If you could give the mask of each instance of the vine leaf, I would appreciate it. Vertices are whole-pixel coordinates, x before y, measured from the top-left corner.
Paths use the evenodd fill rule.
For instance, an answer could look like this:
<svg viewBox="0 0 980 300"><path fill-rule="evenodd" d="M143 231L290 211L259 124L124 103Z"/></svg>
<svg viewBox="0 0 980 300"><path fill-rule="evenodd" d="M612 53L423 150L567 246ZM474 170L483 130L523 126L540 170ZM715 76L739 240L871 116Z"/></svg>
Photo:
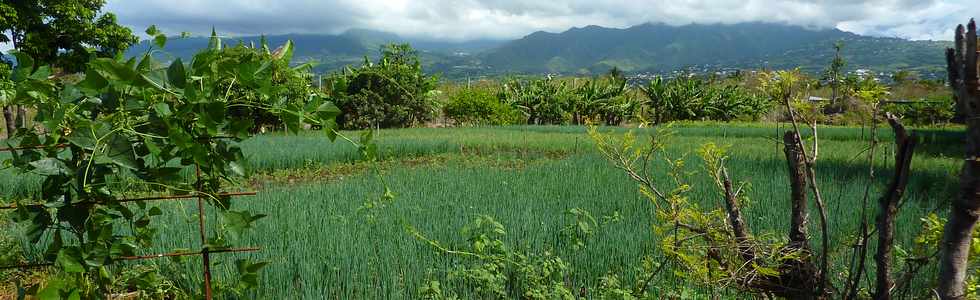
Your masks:
<svg viewBox="0 0 980 300"><path fill-rule="evenodd" d="M167 75L171 85L179 89L185 89L187 81L186 72L183 63L180 58L177 58L169 67L167 70Z"/></svg>
<svg viewBox="0 0 980 300"><path fill-rule="evenodd" d="M233 211L229 210L222 213L222 217L225 226L229 229L229 233L233 239L238 239L247 229L251 228L254 222L267 216L263 214L252 215L249 211Z"/></svg>
<svg viewBox="0 0 980 300"><path fill-rule="evenodd" d="M54 158L47 158L39 160L28 163L34 168L34 172L38 173L39 175L46 176L65 175L69 173L69 169L61 160Z"/></svg>
<svg viewBox="0 0 980 300"><path fill-rule="evenodd" d="M153 105L153 108L159 117L164 118L171 116L173 113L170 108L170 106L166 103L160 102L162 103L157 103Z"/></svg>
<svg viewBox="0 0 980 300"><path fill-rule="evenodd" d="M80 273L84 272L84 268L78 258L82 256L78 249L73 247L64 247L58 254L56 260L56 264L62 268L62 270L68 273Z"/></svg>

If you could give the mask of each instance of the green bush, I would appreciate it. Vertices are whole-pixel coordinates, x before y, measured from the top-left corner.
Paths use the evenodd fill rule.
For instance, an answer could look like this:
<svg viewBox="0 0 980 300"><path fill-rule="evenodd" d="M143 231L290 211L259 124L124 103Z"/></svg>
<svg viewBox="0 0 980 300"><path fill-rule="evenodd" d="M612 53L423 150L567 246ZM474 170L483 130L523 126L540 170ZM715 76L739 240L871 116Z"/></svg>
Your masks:
<svg viewBox="0 0 980 300"><path fill-rule="evenodd" d="M587 119L603 122L607 125L618 125L631 118L638 109L640 102L633 96L625 79L611 71L612 75L601 78L594 78L577 87L575 91L575 96L569 104L567 109L572 116L571 123L576 124L584 124Z"/></svg>
<svg viewBox="0 0 980 300"><path fill-rule="evenodd" d="M575 95L573 89L569 88L566 82L548 77L544 79L522 80L512 80L505 84L503 90L503 96L507 103L517 108L524 114L526 123L535 125L546 124L565 124L570 118L566 108L574 99Z"/></svg>
<svg viewBox="0 0 980 300"><path fill-rule="evenodd" d="M233 47L223 47L215 49L222 58L223 63L234 64L258 59L270 61L263 71L268 72L272 82L278 88L274 90L267 88L263 91L272 92L273 105L296 105L303 106L314 96L321 96L312 85L311 64L305 64L291 67L288 62L292 59L293 46L291 42L274 51L270 51L266 41L262 39L260 47L251 47L240 44ZM233 117L253 122L252 132L257 132L263 128L285 130L285 121L266 110L242 106L229 108L229 114ZM219 84L218 88L226 91L230 98L240 101L255 101L264 95L254 87L243 86L236 80L229 80Z"/></svg>
<svg viewBox="0 0 980 300"><path fill-rule="evenodd" d="M936 95L931 97L909 103L895 103L887 104L883 109L886 111L894 113L900 116L905 124L912 125L941 125L951 123L956 114L955 105L952 95Z"/></svg>
<svg viewBox="0 0 980 300"><path fill-rule="evenodd" d="M687 78L665 79L659 77L650 81L646 86L641 89L648 99L646 106L652 122L659 123L682 120L714 120L721 121L744 120L757 120L770 111L774 105L769 99L755 95L742 86L731 84L719 84L696 77Z"/></svg>
<svg viewBox="0 0 980 300"><path fill-rule="evenodd" d="M476 87L472 88L461 88L452 93L444 105L443 110L445 116L451 119L458 125L504 125L519 124L524 121L520 112L515 108L503 102L500 98L498 92L491 88L485 87Z"/></svg>
<svg viewBox="0 0 980 300"><path fill-rule="evenodd" d="M431 121L436 110L434 103L434 92L438 79L433 76L426 76L423 72L417 52L407 44L392 44L384 47L381 51L381 57L377 63L371 63L366 57L364 65L358 68L349 68L327 79L327 88L330 96L336 102L342 113L337 122L345 128L374 128L409 127Z"/></svg>

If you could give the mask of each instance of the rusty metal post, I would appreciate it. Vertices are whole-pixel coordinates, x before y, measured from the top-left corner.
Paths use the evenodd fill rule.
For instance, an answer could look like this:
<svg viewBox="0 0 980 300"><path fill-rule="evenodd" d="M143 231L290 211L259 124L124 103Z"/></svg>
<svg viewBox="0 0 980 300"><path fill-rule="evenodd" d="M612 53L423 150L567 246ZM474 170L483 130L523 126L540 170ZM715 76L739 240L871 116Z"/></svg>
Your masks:
<svg viewBox="0 0 980 300"><path fill-rule="evenodd" d="M200 164L195 163L196 173L196 187L199 217L199 230L202 249L201 252L203 263L205 300L212 300L211 281L210 258L208 247L206 246L207 242L205 223L204 196L203 195L203 182L201 176Z"/></svg>

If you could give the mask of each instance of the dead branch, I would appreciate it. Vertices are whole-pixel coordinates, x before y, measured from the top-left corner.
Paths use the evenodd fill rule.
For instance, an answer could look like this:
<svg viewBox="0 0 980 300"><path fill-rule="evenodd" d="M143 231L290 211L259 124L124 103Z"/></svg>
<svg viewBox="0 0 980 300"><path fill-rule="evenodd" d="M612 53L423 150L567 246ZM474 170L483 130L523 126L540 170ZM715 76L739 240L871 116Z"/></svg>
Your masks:
<svg viewBox="0 0 980 300"><path fill-rule="evenodd" d="M956 49L947 49L946 53L951 87L957 100L958 107L963 110L967 125L966 154L961 173L960 188L958 196L952 203L947 224L945 225L943 239L941 244L942 254L940 261L937 294L941 299L962 299L965 295L964 289L973 230L980 216L980 160L980 111L980 78L978 74L978 57L980 53L977 43L977 34L975 21L971 19L967 30L961 25L956 28L954 45Z"/></svg>
<svg viewBox="0 0 980 300"><path fill-rule="evenodd" d="M887 112L886 117L895 134L897 150L895 156L895 167L894 174L887 191L879 200L879 213L876 220L876 226L878 230L878 245L875 259L877 267L876 274L876 286L874 298L880 300L891 299L891 290L894 284L890 275L892 264L891 250L893 246L895 230L895 220L897 213L897 206L905 191L908 181L912 159L916 142L915 137L908 134L898 118Z"/></svg>
<svg viewBox="0 0 980 300"><path fill-rule="evenodd" d="M739 207L737 201L737 194L734 190L726 168L722 166L720 171L725 195L725 200L726 208L733 231L738 250L742 257L746 261L750 261L754 260L755 255L750 242L750 237Z"/></svg>

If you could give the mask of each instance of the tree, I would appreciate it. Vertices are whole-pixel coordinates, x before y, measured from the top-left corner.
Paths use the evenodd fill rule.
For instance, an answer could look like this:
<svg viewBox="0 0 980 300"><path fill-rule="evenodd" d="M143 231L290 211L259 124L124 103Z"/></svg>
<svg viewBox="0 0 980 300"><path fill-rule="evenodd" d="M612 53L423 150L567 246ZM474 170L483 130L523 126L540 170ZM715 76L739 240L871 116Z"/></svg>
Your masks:
<svg viewBox="0 0 980 300"><path fill-rule="evenodd" d="M393 44L384 46L381 50L381 57L377 63L373 63L366 58L363 66L356 68L347 68L341 73L331 76L328 80L327 88L330 95L336 101L342 112L338 120L345 128L406 127L424 123L432 119L436 109L432 96L438 82L437 77L424 74L417 52L407 44Z"/></svg>
<svg viewBox="0 0 980 300"><path fill-rule="evenodd" d="M46 0L42 1L20 0L8 0L0 4L0 43L11 43L14 49L29 55L39 65L52 65L70 73L83 70L92 54L103 57L111 56L138 42L138 38L127 28L118 24L114 14L100 12L106 0ZM12 118L18 120L26 120L25 111L21 106L15 116L12 107L8 104L3 108L5 118ZM7 132L12 132L16 129L8 126L12 123L8 120Z"/></svg>
<svg viewBox="0 0 980 300"><path fill-rule="evenodd" d="M843 47L843 42L839 41L834 44L835 51L835 55L829 67L824 71L823 80L828 81L832 88L831 105L837 104L837 100L840 96L839 90L842 79L841 74L846 65L845 61L840 54Z"/></svg>
<svg viewBox="0 0 980 300"><path fill-rule="evenodd" d="M607 74L607 76L614 80L619 81L626 81L626 77L623 71L617 67L614 66L614 67L609 70Z"/></svg>
<svg viewBox="0 0 980 300"><path fill-rule="evenodd" d="M978 51L976 25L972 18L965 33L962 24L956 28L955 49L947 49L946 53L948 68L949 82L957 99L958 107L966 117L967 129L966 158L962 167L959 194L952 204L949 214L948 222L944 229L940 267L938 294L943 299L964 299L964 284L968 267L968 261L974 229L980 215L980 110L980 78L978 78Z"/></svg>
<svg viewBox="0 0 980 300"><path fill-rule="evenodd" d="M908 70L900 70L892 75L892 80L897 84L910 83L916 81L918 77L916 73L912 71Z"/></svg>
<svg viewBox="0 0 980 300"><path fill-rule="evenodd" d="M14 83L10 80L11 72L10 64L4 61L0 61L0 106L6 107L13 99L14 95ZM9 137L11 133L10 128L15 128L14 121L11 110L4 109L5 128L7 131L6 133Z"/></svg>

